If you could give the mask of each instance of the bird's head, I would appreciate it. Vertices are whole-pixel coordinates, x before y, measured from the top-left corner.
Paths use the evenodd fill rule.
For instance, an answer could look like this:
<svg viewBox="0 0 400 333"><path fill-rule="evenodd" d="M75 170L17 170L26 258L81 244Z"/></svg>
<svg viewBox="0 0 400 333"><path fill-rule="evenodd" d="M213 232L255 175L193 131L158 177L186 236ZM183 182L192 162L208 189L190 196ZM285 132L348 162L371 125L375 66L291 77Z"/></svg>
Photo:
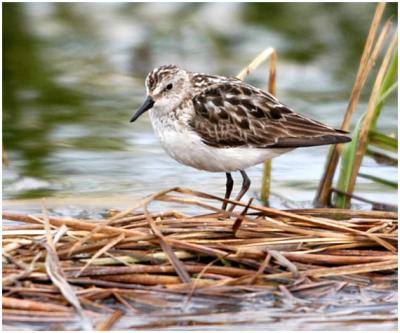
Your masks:
<svg viewBox="0 0 400 333"><path fill-rule="evenodd" d="M156 68L149 73L145 82L147 94L146 100L133 116L130 121L132 122L136 120L145 112L153 108L167 112L176 108L182 101L186 97L187 93L190 89L190 81L188 73L184 70L174 65L165 65Z"/></svg>

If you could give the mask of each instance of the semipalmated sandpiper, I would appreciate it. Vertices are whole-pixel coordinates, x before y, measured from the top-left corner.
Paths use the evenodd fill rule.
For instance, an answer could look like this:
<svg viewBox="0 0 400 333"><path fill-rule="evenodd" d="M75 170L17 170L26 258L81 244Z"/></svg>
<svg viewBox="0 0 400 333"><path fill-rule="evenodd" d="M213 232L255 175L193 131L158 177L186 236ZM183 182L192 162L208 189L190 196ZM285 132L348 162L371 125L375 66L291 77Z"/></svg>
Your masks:
<svg viewBox="0 0 400 333"><path fill-rule="evenodd" d="M145 83L148 97L131 119L131 123L140 117L144 112L149 111L152 125L163 147L172 158L185 165L212 172L225 172L227 180L225 198L229 199L233 186L231 172L240 171L243 178L242 187L235 200L240 200L250 187L250 180L244 170L249 167L263 162L299 147L344 143L351 140L346 133L300 115L281 103L272 95L236 78L190 72L184 70L174 65L167 65L156 68L148 74ZM221 208L226 209L227 204L225 200Z"/></svg>

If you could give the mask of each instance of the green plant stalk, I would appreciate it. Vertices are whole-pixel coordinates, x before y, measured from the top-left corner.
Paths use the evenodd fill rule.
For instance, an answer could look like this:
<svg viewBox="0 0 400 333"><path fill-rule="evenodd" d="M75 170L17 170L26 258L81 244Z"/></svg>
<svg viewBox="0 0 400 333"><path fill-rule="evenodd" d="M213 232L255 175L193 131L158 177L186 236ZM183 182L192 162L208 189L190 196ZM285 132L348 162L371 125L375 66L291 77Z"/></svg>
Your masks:
<svg viewBox="0 0 400 333"><path fill-rule="evenodd" d="M377 38L376 35L380 25L385 7L385 3L383 2L377 4L374 16L370 26L369 32L367 37L362 55L360 61L354 85L352 89L347 108L342 123L341 130L349 131L351 125L351 121L356 110L361 93L370 71L382 46L382 42L386 37L391 27L390 21L386 21ZM314 205L318 207L326 206L331 203L331 191L333 180L338 164L341 153L340 146L332 145L329 151L322 176L314 200Z"/></svg>
<svg viewBox="0 0 400 333"><path fill-rule="evenodd" d="M395 182L378 177L371 175L361 173L360 172L358 176L362 178L371 180L378 183L397 189L397 182Z"/></svg>
<svg viewBox="0 0 400 333"><path fill-rule="evenodd" d="M269 198L270 194L271 174L272 170L272 160L268 160L264 162L264 165L262 179L261 196L261 200L264 205L268 205Z"/></svg>
<svg viewBox="0 0 400 333"><path fill-rule="evenodd" d="M359 143L360 132L363 125L363 121L367 111L366 111L359 120L352 134L352 142L344 146L339 177L337 184L338 189L344 192L348 192L349 184L351 177L353 166ZM381 112L384 103L391 93L397 90L393 88L397 86L397 68L398 58L396 52L392 58L382 84L380 91L379 102L376 106L371 124L370 130L375 130L377 121ZM335 199L335 206L338 208L347 208L349 205L349 198L337 192Z"/></svg>
<svg viewBox="0 0 400 333"><path fill-rule="evenodd" d="M359 139L360 132L365 113L360 119L357 124L353 131L352 136L352 141L349 143L344 145L344 148L342 152L342 157L340 165L340 173L339 178L337 184L337 188L343 192L347 192L348 186L351 176L352 172L352 168L357 150ZM335 200L335 207L340 208L347 208L348 204L348 201L346 196L340 193L336 193Z"/></svg>
<svg viewBox="0 0 400 333"><path fill-rule="evenodd" d="M397 83L398 55L396 51L392 58L387 71L384 78L380 91L379 102L375 110L372 120L370 130L375 130L378 118L379 118L382 108L387 98L395 91L396 91Z"/></svg>
<svg viewBox="0 0 400 333"><path fill-rule="evenodd" d="M396 90L398 86L398 82L397 81L395 82L387 89L383 95L381 95L379 101L378 99L378 103L381 103L383 101L391 94Z"/></svg>
<svg viewBox="0 0 400 333"><path fill-rule="evenodd" d="M398 139L373 130L369 132L369 144L391 152L397 152L398 150Z"/></svg>

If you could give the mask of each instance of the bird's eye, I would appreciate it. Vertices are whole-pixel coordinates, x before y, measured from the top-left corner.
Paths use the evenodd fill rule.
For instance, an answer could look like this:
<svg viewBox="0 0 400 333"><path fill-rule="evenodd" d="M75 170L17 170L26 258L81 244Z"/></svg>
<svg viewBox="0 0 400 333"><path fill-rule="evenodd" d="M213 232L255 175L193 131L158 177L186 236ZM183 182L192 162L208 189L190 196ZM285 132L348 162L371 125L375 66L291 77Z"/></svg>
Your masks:
<svg viewBox="0 0 400 333"><path fill-rule="evenodd" d="M171 90L173 88L173 84L171 83L166 86L166 90Z"/></svg>

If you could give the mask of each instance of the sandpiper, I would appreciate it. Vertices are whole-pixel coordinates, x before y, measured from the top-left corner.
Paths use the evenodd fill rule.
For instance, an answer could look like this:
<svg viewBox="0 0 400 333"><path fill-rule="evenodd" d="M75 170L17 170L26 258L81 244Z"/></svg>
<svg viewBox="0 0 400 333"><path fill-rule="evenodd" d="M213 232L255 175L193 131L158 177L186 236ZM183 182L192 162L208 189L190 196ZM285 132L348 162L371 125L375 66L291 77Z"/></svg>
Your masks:
<svg viewBox="0 0 400 333"><path fill-rule="evenodd" d="M245 172L246 168L263 162L299 147L305 147L349 142L351 140L343 131L335 129L296 113L270 94L236 78L190 72L173 65L165 65L154 69L148 75L145 82L147 97L144 103L132 117L131 122L137 120L144 112L149 111L151 123L163 147L169 155L180 163L202 170L226 173L226 186L225 199L229 199L233 188L231 172L239 171L243 179L242 186L235 200L239 201L250 187L250 180ZM222 209L226 209L228 201L223 201Z"/></svg>

